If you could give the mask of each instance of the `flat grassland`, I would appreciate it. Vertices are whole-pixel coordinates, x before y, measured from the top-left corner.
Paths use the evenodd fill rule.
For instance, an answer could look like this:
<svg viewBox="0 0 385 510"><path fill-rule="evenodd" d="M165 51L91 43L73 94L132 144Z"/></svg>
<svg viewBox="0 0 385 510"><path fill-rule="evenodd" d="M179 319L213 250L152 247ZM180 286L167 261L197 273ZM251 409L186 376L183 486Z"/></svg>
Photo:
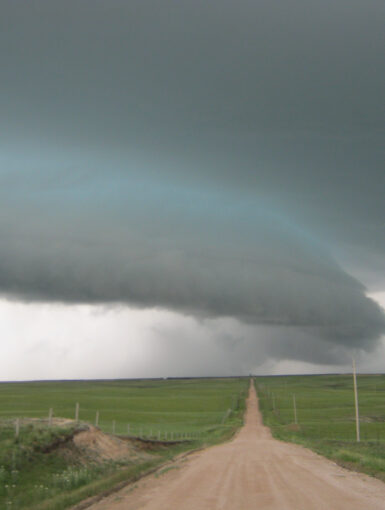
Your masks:
<svg viewBox="0 0 385 510"><path fill-rule="evenodd" d="M0 508L55 510L67 508L77 502L125 480L135 479L139 474L186 450L221 441L231 436L241 425L249 381L245 378L226 378L222 379L188 379L46 382L14 383L0 383ZM133 457L127 460L99 462L77 457L72 449L64 455L61 446L68 443L75 430L94 423L99 412L99 428L106 433L135 438L141 437L151 442L142 441L138 450L138 440L132 439ZM58 425L58 418L74 419L76 403L79 403L79 423L70 422L64 426ZM53 407L54 421L52 427L48 427L48 412ZM15 438L15 426L17 417L20 422L20 435Z"/></svg>
<svg viewBox="0 0 385 510"><path fill-rule="evenodd" d="M124 434L149 436L151 431L156 438L160 430L163 439L165 433L184 434L206 434L216 433L220 435L223 431L223 427L219 427L228 409L235 409L241 393L245 396L248 384L246 379L229 379L188 379L87 381L8 383L0 384L0 419L21 417L48 418L49 408L53 408L54 416L71 419L75 418L76 403L79 403L79 420L94 424L97 410L99 414L99 426L103 431L111 433L115 427L115 434ZM225 419L224 427L230 427L232 422Z"/></svg>
<svg viewBox="0 0 385 510"><path fill-rule="evenodd" d="M304 445L344 466L376 476L385 481L385 375L357 375L361 442L356 441L355 413L352 375L322 375L320 376L301 376L259 377L255 379L259 402L265 424L271 428L274 437ZM295 423L294 398L297 412L297 424Z"/></svg>

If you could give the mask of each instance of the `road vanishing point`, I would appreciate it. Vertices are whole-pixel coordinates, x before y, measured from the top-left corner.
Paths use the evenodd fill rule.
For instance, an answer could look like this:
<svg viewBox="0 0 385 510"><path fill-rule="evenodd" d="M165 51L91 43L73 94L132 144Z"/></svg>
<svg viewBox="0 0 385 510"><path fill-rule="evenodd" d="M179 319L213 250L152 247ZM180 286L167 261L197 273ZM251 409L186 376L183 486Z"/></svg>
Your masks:
<svg viewBox="0 0 385 510"><path fill-rule="evenodd" d="M254 385L250 384L244 425L230 442L205 449L179 459L152 475L145 477L135 484L126 487L91 506L89 510L385 510L385 483L363 474L349 471L303 447L273 439L268 428L263 425Z"/></svg>

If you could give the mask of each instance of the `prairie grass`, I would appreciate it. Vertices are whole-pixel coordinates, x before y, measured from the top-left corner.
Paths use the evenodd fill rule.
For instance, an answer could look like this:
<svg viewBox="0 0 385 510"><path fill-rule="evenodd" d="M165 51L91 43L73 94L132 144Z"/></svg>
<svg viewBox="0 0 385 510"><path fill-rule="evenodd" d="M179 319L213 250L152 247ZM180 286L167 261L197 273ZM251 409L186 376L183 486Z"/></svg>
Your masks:
<svg viewBox="0 0 385 510"><path fill-rule="evenodd" d="M148 435L152 430L154 437L160 431L163 438L166 433L201 433L209 432L220 423L228 409L235 409L237 400L247 386L247 379L186 379L172 380L141 380L46 382L18 383L0 383L0 419L21 417L48 418L49 408L53 408L54 416L74 419L76 402L80 405L80 420L93 424L99 410L99 427L106 432L112 432L114 420L116 434L127 434L127 425L131 435Z"/></svg>
<svg viewBox="0 0 385 510"><path fill-rule="evenodd" d="M356 441L355 411L353 389L353 380L351 375L323 375L321 376L303 376L257 377L255 381L265 424L269 426L276 438L301 444L347 467L373 475L385 481L385 375L357 375L360 418L360 442ZM295 396L298 423L295 425L294 404L293 396Z"/></svg>

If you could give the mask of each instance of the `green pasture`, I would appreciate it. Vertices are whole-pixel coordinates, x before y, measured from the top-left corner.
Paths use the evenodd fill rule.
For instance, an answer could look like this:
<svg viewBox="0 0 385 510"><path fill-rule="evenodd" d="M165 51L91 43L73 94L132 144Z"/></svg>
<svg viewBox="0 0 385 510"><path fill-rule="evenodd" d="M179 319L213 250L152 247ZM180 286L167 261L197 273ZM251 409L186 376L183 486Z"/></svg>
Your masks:
<svg viewBox="0 0 385 510"><path fill-rule="evenodd" d="M245 393L248 383L246 379L187 379L183 380L168 379L164 380L141 380L54 382L0 383L0 420L18 418L48 418L49 408L53 408L54 417L75 418L76 403L79 403L79 420L94 424L99 411L99 427L106 432L112 432L114 426L116 434L147 435L152 431L153 435L178 434L209 434L229 425L231 416L225 416L229 409L233 411L237 409L242 392Z"/></svg>
<svg viewBox="0 0 385 510"><path fill-rule="evenodd" d="M71 506L85 498L107 489L125 480L132 480L147 470L184 451L219 442L230 437L241 424L249 382L247 378L229 379L141 380L0 383L0 509L62 510ZM60 455L52 445L71 436L73 430L87 423L94 423L97 410L99 414L99 427L106 432L127 436L127 424L130 436L157 439L162 439L163 443L151 443L150 459L123 462L87 463ZM73 422L66 426L48 426L49 409L53 407L54 417L74 419L76 403L80 403L79 423ZM15 436L17 420L20 424L19 436ZM39 418L44 420L30 421L22 418Z"/></svg>
<svg viewBox="0 0 385 510"><path fill-rule="evenodd" d="M348 466L373 474L385 479L385 375L357 375L360 424L360 443L356 441L355 411L352 375L322 375L320 376L303 376L257 377L255 381L265 424L270 427L274 436L280 439L299 443ZM297 424L295 424L294 397L297 411Z"/></svg>

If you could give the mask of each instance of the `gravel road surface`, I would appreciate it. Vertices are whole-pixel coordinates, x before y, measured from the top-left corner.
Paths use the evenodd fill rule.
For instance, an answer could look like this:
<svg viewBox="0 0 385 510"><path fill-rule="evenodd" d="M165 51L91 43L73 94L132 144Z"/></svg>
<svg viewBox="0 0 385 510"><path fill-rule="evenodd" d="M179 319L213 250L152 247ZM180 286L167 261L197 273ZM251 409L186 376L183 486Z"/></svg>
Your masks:
<svg viewBox="0 0 385 510"><path fill-rule="evenodd" d="M346 470L305 448L272 439L269 429L263 426L255 390L251 385L245 417L245 424L231 442L206 449L183 458L156 473L104 499L89 509L96 510L367 510L385 510L385 484L367 476Z"/></svg>

